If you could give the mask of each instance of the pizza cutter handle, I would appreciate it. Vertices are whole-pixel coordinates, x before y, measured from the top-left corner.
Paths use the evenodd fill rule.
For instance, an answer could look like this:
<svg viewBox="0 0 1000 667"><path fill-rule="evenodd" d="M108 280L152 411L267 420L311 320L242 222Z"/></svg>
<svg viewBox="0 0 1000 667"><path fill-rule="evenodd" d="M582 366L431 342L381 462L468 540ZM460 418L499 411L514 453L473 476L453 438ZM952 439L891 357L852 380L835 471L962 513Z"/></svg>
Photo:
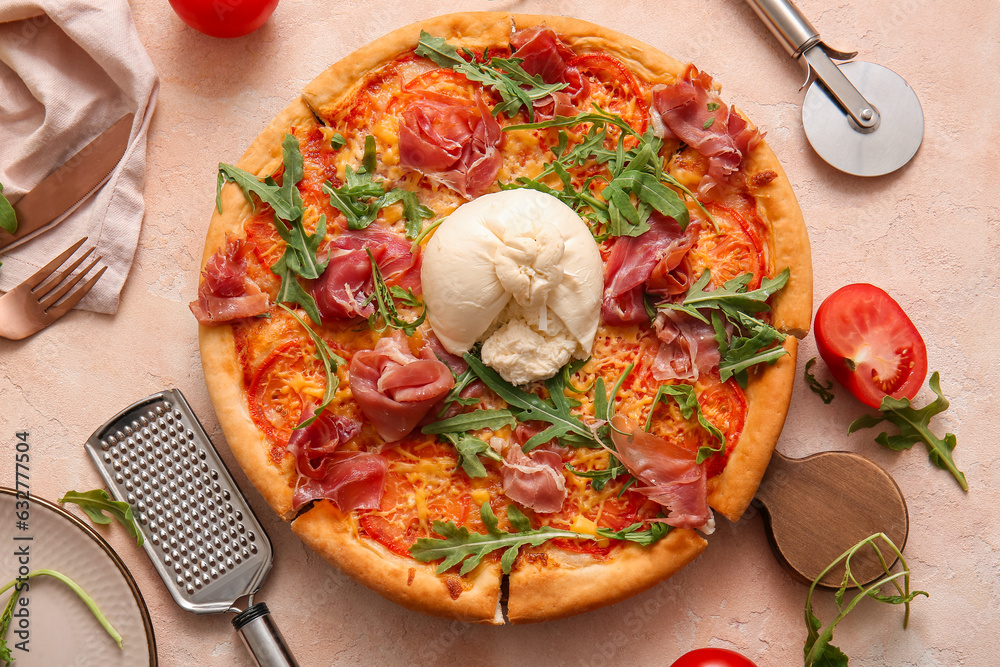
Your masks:
<svg viewBox="0 0 1000 667"><path fill-rule="evenodd" d="M798 57L802 52L819 43L820 37L817 31L808 20L790 0L747 0L757 15L771 31L789 54L793 57Z"/></svg>
<svg viewBox="0 0 1000 667"><path fill-rule="evenodd" d="M831 96L849 117L853 127L860 132L871 132L878 127L880 120L878 112L844 75L829 56L852 58L855 54L847 54L831 49L824 44L815 28L790 0L747 0L757 15L777 38L789 55L802 61L829 92Z"/></svg>
<svg viewBox="0 0 1000 667"><path fill-rule="evenodd" d="M281 633L271 616L266 604L262 602L253 605L233 618L232 623L241 636L245 644L260 667L298 667L298 663L287 646Z"/></svg>

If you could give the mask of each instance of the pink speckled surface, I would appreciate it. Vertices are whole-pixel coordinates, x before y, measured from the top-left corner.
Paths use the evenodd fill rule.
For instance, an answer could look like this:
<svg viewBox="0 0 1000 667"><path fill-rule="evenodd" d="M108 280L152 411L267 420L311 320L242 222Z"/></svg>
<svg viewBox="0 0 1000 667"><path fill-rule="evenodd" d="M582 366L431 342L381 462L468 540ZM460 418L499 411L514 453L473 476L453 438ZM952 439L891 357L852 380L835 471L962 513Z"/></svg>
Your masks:
<svg viewBox="0 0 1000 667"><path fill-rule="evenodd" d="M921 330L952 407L932 423L937 433L957 433L956 463L966 472L971 490L964 495L950 475L931 466L921 445L900 454L879 448L868 431L847 436L847 425L865 409L843 391L827 407L799 381L778 449L794 458L827 449L858 451L890 469L907 498L911 524L906 550L916 586L931 593L914 603L909 630L902 631L900 610L865 602L837 628L836 641L858 665L995 665L1000 592L1000 464L995 432L1000 310L1000 211L997 197L1000 102L1000 12L995 2L947 3L940 0L801 1L799 6L831 43L894 69L916 89L927 117L924 144L907 169L866 181L835 172L810 151L800 127L800 72L744 3L737 0L605 3L565 0L408 2L283 0L265 28L246 38L220 42L184 27L164 0L134 0L133 9L141 36L163 80L160 101L150 132L145 217L135 264L116 316L77 312L27 342L0 341L0 485L13 485L14 430L29 429L32 441L31 492L47 498L101 486L81 444L111 413L151 393L173 385L183 390L218 444L223 442L204 387L195 324L186 305L195 295L204 236L213 203L217 162L235 160L266 123L318 72L358 47L403 24L454 10L500 10L575 16L624 32L682 60L691 60L722 82L725 95L765 129L796 190L809 229L815 270L815 303L848 282L875 282L895 296ZM689 648L712 645L740 650L762 666L799 665L805 632L801 611L807 589L786 575L770 554L760 517L750 513L735 525L722 520L705 554L674 579L615 606L563 621L527 627L475 627L423 616L397 607L336 571L302 545L268 509L220 447L274 542L275 565L261 593L303 666L378 665L668 664ZM194 617L175 606L144 555L121 530L100 528L132 570L151 610L162 665L252 665L225 616ZM800 364L816 354L811 334L801 346ZM0 545L0 571L9 569L8 545ZM822 594L820 606L829 618L833 595Z"/></svg>

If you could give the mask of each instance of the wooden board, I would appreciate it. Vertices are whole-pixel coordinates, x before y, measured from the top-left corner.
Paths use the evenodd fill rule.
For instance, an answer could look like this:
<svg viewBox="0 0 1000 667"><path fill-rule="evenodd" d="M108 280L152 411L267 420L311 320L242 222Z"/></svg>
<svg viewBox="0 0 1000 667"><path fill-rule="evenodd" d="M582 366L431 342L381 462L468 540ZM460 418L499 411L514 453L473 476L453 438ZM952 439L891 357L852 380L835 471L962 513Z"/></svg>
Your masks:
<svg viewBox="0 0 1000 667"><path fill-rule="evenodd" d="M897 485L887 471L869 459L850 452L824 452L801 459L791 459L775 451L771 462L758 490L754 503L763 509L769 540L776 557L798 579L810 584L831 563L851 547L870 535L883 531L902 551L908 534L908 516L905 501ZM868 583L878 578L884 571L873 551L865 548L852 559L852 572L861 583ZM818 584L830 588L839 588L844 572L843 565L833 569Z"/></svg>

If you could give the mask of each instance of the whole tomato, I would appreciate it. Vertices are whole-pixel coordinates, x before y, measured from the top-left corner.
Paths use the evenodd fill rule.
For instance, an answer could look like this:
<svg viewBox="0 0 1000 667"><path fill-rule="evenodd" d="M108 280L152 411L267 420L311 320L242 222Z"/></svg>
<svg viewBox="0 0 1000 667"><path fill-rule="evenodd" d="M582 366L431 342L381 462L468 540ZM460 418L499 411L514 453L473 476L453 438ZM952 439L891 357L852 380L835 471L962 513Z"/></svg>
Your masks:
<svg viewBox="0 0 1000 667"><path fill-rule="evenodd" d="M928 366L925 343L914 325L896 301L882 289L869 284L852 284L839 289L824 300L815 315L815 334L818 350L835 378L862 402L878 409L884 396L913 399L924 382Z"/></svg>
<svg viewBox="0 0 1000 667"><path fill-rule="evenodd" d="M187 24L198 31L214 37L231 38L243 36L260 28L272 14L279 0L169 0L170 4L179 17Z"/></svg>
<svg viewBox="0 0 1000 667"><path fill-rule="evenodd" d="M757 667L753 662L740 654L730 650L718 648L701 648L686 653L673 663L670 667Z"/></svg>

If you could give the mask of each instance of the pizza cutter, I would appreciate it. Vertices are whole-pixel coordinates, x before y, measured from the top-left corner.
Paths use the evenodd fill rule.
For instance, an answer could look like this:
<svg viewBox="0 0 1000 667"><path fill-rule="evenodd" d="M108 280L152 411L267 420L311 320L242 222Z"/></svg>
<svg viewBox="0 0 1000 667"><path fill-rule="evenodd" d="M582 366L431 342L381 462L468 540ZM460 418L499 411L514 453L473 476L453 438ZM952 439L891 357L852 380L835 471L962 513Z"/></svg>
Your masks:
<svg viewBox="0 0 1000 667"><path fill-rule="evenodd" d="M871 460L855 453L839 451L822 452L800 459L789 458L775 451L753 502L755 508L762 510L769 542L778 561L800 581L811 584L828 565L861 540L880 532L888 536L902 551L908 535L908 514L904 498L897 484L886 470ZM884 575L884 569L873 550L867 548L858 551L852 559L852 573L861 584L871 583ZM840 564L821 579L817 585L828 588L840 588L845 568ZM890 568L894 561L885 563Z"/></svg>
<svg viewBox="0 0 1000 667"><path fill-rule="evenodd" d="M880 176L901 168L913 157L922 142L924 125L923 112L916 94L903 78L884 66L869 62L855 61L836 64L833 60L850 60L858 54L838 51L825 44L814 27L790 0L747 0L758 16L778 39L787 52L807 69L808 87L803 101L802 120L806 135L814 150L830 165L849 174L860 176Z"/></svg>

